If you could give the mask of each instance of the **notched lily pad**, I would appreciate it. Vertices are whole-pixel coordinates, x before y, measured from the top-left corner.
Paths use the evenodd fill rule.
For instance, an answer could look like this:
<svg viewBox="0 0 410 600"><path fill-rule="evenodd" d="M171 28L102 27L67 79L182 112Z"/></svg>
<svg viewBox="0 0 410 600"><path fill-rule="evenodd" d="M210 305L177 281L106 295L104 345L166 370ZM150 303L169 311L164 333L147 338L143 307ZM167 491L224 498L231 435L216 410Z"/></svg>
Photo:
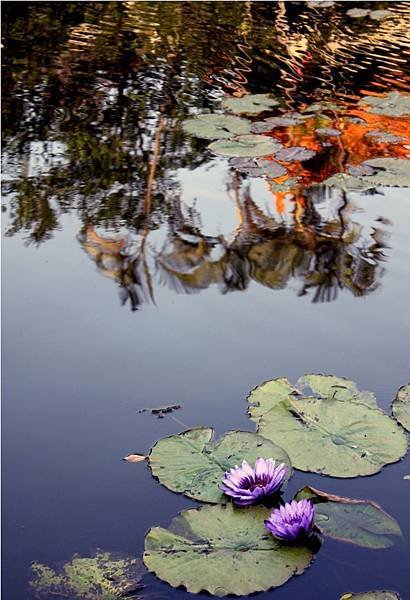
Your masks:
<svg viewBox="0 0 410 600"><path fill-rule="evenodd" d="M271 139L272 138L261 135L248 134L225 140L218 140L209 144L209 149L214 153L218 155L236 157L256 157L270 155L283 146Z"/></svg>
<svg viewBox="0 0 410 600"><path fill-rule="evenodd" d="M384 465L400 460L407 452L407 436L394 420L375 407L375 397L369 392L361 392L352 381L338 377L311 374L300 379L301 388L308 386L317 396L307 397L282 378L266 382L251 392L248 398L249 406L248 411L250 416L258 425L258 433L286 450L294 467L304 471L311 471L338 477L353 477L373 474L379 471Z"/></svg>
<svg viewBox="0 0 410 600"><path fill-rule="evenodd" d="M152 473L164 485L169 489L200 501L214 503L224 503L230 500L218 489L225 471L240 464L244 459L253 464L257 457L272 458L289 466L288 477L291 473L291 466L289 458L283 450L271 442L252 432L233 431L225 434L217 442L213 442L214 429L210 428L196 428L162 439L154 445L149 455L149 462Z"/></svg>
<svg viewBox="0 0 410 600"><path fill-rule="evenodd" d="M406 140L406 138L392 134L388 132L382 131L371 131L367 133L366 132L365 137L372 138L377 142L386 143L398 143Z"/></svg>
<svg viewBox="0 0 410 600"><path fill-rule="evenodd" d="M46 565L38 563L32 563L32 577L30 583L36 597L48 599L52 597L67 597L82 600L113 600L120 598L138 599L136 592L142 589L144 585L140 583L145 570L141 560L130 557L98 550L92 557L86 557L74 556L72 560L64 564L62 568L54 570Z"/></svg>
<svg viewBox="0 0 410 600"><path fill-rule="evenodd" d="M185 120L182 125L184 130L188 133L197 137L207 139L221 139L230 138L236 135L248 134L251 130L251 123L245 119L236 116L217 114L204 114Z"/></svg>
<svg viewBox="0 0 410 600"><path fill-rule="evenodd" d="M396 520L387 513L377 504L371 501L347 498L329 494L308 486L298 491L295 497L298 500L305 498L312 500L315 506L315 524L322 534L328 537L359 546L372 549L387 548L395 544L394 538L403 535Z"/></svg>
<svg viewBox="0 0 410 600"><path fill-rule="evenodd" d="M353 593L349 592L344 594L340 597L340 600L401 600L399 594L393 591L383 590L376 590L372 591L357 593Z"/></svg>
<svg viewBox="0 0 410 600"><path fill-rule="evenodd" d="M396 117L403 116L410 114L410 94L406 94L399 92L392 92L382 97L376 96L366 96L362 98L361 103L366 105L368 111L377 114Z"/></svg>
<svg viewBox="0 0 410 600"><path fill-rule="evenodd" d="M349 16L353 18L361 18L369 15L370 11L371 10L367 9L353 8L354 9L350 9L345 13Z"/></svg>
<svg viewBox="0 0 410 600"><path fill-rule="evenodd" d="M394 400L392 405L392 409L393 415L398 422L408 431L410 431L410 384L407 384L400 387Z"/></svg>
<svg viewBox="0 0 410 600"><path fill-rule="evenodd" d="M238 98L228 98L222 101L222 107L234 113L241 114L258 114L264 111L269 110L273 107L278 105L280 103L269 94L251 94Z"/></svg>
<svg viewBox="0 0 410 600"><path fill-rule="evenodd" d="M336 137L341 135L341 131L337 129L333 128L329 128L323 127L315 130L316 132L319 136L328 137Z"/></svg>
<svg viewBox="0 0 410 600"><path fill-rule="evenodd" d="M276 152L275 156L278 160L286 162L290 162L303 161L308 160L315 156L316 152L308 148L296 146L292 147L284 148Z"/></svg>
<svg viewBox="0 0 410 600"><path fill-rule="evenodd" d="M229 165L233 168L240 172L248 175L254 177L263 177L263 170L258 166L253 158L241 157L237 157L229 159Z"/></svg>
<svg viewBox="0 0 410 600"><path fill-rule="evenodd" d="M309 565L313 558L311 550L306 547L285 545L268 535L264 527L264 521L271 512L264 507L252 507L248 509L239 509L229 505L225 506L206 506L199 509L185 510L173 520L169 528L154 527L148 533L145 539L144 563L149 570L174 587L184 586L191 593L208 592L213 595L221 597L230 594L242 596L280 586L294 575L301 574Z"/></svg>
<svg viewBox="0 0 410 600"><path fill-rule="evenodd" d="M386 9L387 10L380 9L382 10L378 10L370 11L369 14L370 19L375 20L383 20L392 16L393 16L393 14L390 10Z"/></svg>
<svg viewBox="0 0 410 600"><path fill-rule="evenodd" d="M368 166L373 169L372 175L365 175L355 176L339 173L332 176L321 183L330 187L336 187L348 191L361 191L371 189L378 187L390 187L394 186L401 187L410 187L410 160L403 158L378 158L366 160L362 165Z"/></svg>

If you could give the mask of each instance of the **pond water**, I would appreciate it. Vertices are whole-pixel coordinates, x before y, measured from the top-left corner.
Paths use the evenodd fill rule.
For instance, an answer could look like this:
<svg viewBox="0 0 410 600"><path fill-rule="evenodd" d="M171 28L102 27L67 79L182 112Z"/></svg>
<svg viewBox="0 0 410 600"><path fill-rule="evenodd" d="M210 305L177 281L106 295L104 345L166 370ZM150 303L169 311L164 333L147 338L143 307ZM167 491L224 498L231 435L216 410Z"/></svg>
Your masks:
<svg viewBox="0 0 410 600"><path fill-rule="evenodd" d="M3 226L3 591L8 600L32 599L30 565L34 561L55 567L75 555L88 556L97 548L140 557L146 531L153 525L167 526L178 511L198 504L159 485L145 464L129 464L120 459L131 452L146 454L158 439L193 426L213 426L219 434L232 429L255 430L246 413L246 396L259 382L281 376L294 383L304 373L333 373L354 380L361 389L372 390L387 413L398 388L409 381L409 194L405 187L381 187L363 192L311 185L372 157L407 157L410 144L388 144L365 135L376 128L360 102L363 97L410 91L407 69L410 4L403 2L178 2L6 2L3 9ZM408 456L374 476L340 479L296 471L286 492L289 497L306 484L343 496L374 499L399 522L404 538L388 549L371 550L326 539L310 570L259 598L336 600L347 591L395 589L404 599L409 592L409 538L410 462ZM302 110L316 101L333 103L321 119L309 116L302 125L274 129L274 138L287 146L305 146L317 154L306 162L280 162L288 172L285 178L254 177L208 149L209 141L184 133L182 122L193 115L220 111L223 98L247 94L271 93L282 103L264 116ZM143 597L185 599L193 596L146 574ZM392 13L384 20L348 17L347 8L389 9ZM160 418L142 409L178 403L181 408ZM384 117L393 134L405 132L404 119ZM340 128L334 137L315 132L326 127ZM300 179L286 188L289 175Z"/></svg>

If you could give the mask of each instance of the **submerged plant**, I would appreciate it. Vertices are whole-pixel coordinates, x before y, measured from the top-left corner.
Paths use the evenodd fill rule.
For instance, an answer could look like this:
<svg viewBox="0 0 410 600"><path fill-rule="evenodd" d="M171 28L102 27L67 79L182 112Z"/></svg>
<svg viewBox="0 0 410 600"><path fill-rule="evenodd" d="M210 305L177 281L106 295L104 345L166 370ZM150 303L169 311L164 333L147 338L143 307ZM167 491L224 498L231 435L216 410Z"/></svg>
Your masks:
<svg viewBox="0 0 410 600"><path fill-rule="evenodd" d="M255 503L259 501L263 498L271 495L279 490L283 482L288 469L284 463L277 464L272 458L267 459L257 458L254 468L250 466L248 462L244 460L241 467L237 466L225 472L224 478L220 488L224 493L233 498L234 503L240 506L247 506Z"/></svg>
<svg viewBox="0 0 410 600"><path fill-rule="evenodd" d="M310 500L303 499L299 501L293 500L293 501L273 510L270 516L265 522L265 527L274 537L288 541L293 541L309 535L313 527L315 510L313 504Z"/></svg>

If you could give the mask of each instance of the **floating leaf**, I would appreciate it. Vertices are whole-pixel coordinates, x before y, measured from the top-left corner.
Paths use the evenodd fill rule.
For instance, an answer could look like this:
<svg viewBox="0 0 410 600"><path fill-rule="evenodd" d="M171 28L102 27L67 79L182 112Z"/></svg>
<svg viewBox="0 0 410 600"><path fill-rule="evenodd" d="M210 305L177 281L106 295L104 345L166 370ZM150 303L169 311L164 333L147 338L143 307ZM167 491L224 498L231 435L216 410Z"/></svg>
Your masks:
<svg viewBox="0 0 410 600"><path fill-rule="evenodd" d="M263 171L256 163L254 159L245 157L238 157L236 158L231 158L229 161L229 165L240 172L244 173L250 176L257 177L263 177Z"/></svg>
<svg viewBox="0 0 410 600"><path fill-rule="evenodd" d="M397 92L392 92L383 97L375 96L366 96L362 98L361 102L369 107L367 110L373 113L389 116L404 116L410 114L410 95Z"/></svg>
<svg viewBox="0 0 410 600"><path fill-rule="evenodd" d="M252 420L258 423L262 416L283 400L287 399L289 396L300 393L295 387L290 384L286 378L277 378L265 382L253 389L248 396L248 414Z"/></svg>
<svg viewBox="0 0 410 600"><path fill-rule="evenodd" d="M298 492L295 497L298 501L303 498L311 499L315 505L315 525L325 536L366 548L377 549L390 547L395 543L391 536L401 536L401 530L396 520L387 513L377 504L368 500L359 500L332 495L308 486Z"/></svg>
<svg viewBox="0 0 410 600"><path fill-rule="evenodd" d="M260 159L256 162L262 169L265 175L272 178L276 178L280 177L284 175L288 172L286 168L282 165L281 165L274 161L264 159Z"/></svg>
<svg viewBox="0 0 410 600"><path fill-rule="evenodd" d="M290 191L297 187L300 180L300 178L296 177L291 177L281 183L271 182L269 184L270 190L273 192L277 192Z"/></svg>
<svg viewBox="0 0 410 600"><path fill-rule="evenodd" d="M258 432L285 449L289 455L293 466L304 471L311 471L338 477L351 477L368 475L378 472L384 465L397 461L407 453L407 437L397 424L381 411L360 403L334 399L304 398L299 399L289 396L286 400L281 402L265 414L259 422Z"/></svg>
<svg viewBox="0 0 410 600"><path fill-rule="evenodd" d="M255 157L273 154L277 149L282 147L280 143L275 142L272 138L261 135L256 135L251 134L247 135L243 135L227 140L219 140L211 143L209 149L216 154L225 156L240 157Z"/></svg>
<svg viewBox="0 0 410 600"><path fill-rule="evenodd" d="M327 110L330 111L340 110L341 107L338 104L326 101L322 101L324 102L318 102L304 108L303 111L308 113L313 112L319 112L319 113Z"/></svg>
<svg viewBox="0 0 410 600"><path fill-rule="evenodd" d="M354 9L349 9L346 14L351 17L355 18L359 18L364 17L369 15L370 11L371 10L367 9L353 8Z"/></svg>
<svg viewBox="0 0 410 600"><path fill-rule="evenodd" d="M353 593L349 592L344 594L340 597L340 600L400 600L400 596L395 592L391 591L379 590L372 591L357 593Z"/></svg>
<svg viewBox="0 0 410 600"><path fill-rule="evenodd" d="M182 125L185 131L190 134L201 138L210 139L217 139L230 138L234 135L240 135L249 133L251 129L251 123L245 119L234 116L218 114L202 114L185 120Z"/></svg>
<svg viewBox="0 0 410 600"><path fill-rule="evenodd" d="M314 374L306 374L299 379L297 384L302 391L306 387L310 388L314 394L321 398L334 399L352 402L357 402L365 404L371 407L377 407L377 401L375 395L369 391L360 391L355 382L346 378L332 375Z"/></svg>
<svg viewBox="0 0 410 600"><path fill-rule="evenodd" d="M383 20L387 18L392 16L393 14L391 11L387 10L373 10L375 11L370 11L369 16L371 19L376 20Z"/></svg>
<svg viewBox="0 0 410 600"><path fill-rule="evenodd" d="M410 384L407 384L400 387L394 400L392 405L392 409L393 415L398 422L408 431L410 431Z"/></svg>
<svg viewBox="0 0 410 600"><path fill-rule="evenodd" d="M348 174L354 176L354 177L358 177L366 175L371 175L374 173L374 169L368 165L367 165L363 163L362 164L357 166L349 165L347 167Z"/></svg>
<svg viewBox="0 0 410 600"><path fill-rule="evenodd" d="M318 135L327 137L340 136L341 134L340 130L334 128L330 128L322 127L324 128L319 128L315 130Z"/></svg>
<svg viewBox="0 0 410 600"><path fill-rule="evenodd" d="M154 527L148 533L145 540L144 562L148 569L174 587L184 586L190 593L199 593L205 591L219 597L231 594L243 596L280 586L294 575L301 574L309 565L314 556L307 547L284 545L266 533L264 522L270 511L263 507L252 507L244 510L227 505L186 510L174 519L168 529Z"/></svg>
<svg viewBox="0 0 410 600"><path fill-rule="evenodd" d="M264 133L271 132L273 128L273 125L267 122L263 121L252 122L251 129L252 133L259 134Z"/></svg>
<svg viewBox="0 0 410 600"><path fill-rule="evenodd" d="M125 461L134 463L141 462L145 461L148 457L143 455L137 454L130 454L122 458Z"/></svg>
<svg viewBox="0 0 410 600"><path fill-rule="evenodd" d="M87 558L75 556L60 569L56 570L39 563L33 563L32 570L33 577L30 582L30 586L38 597L64 597L75 598L79 600L113 600L117 598L126 597L132 599L137 597L135 593L143 587L140 582L144 573L144 569L141 560L117 554L113 554L98 550L93 557Z"/></svg>
<svg viewBox="0 0 410 600"><path fill-rule="evenodd" d="M406 140L406 138L392 134L388 132L380 131L371 131L367 133L366 132L365 137L374 138L377 142L386 143L398 143Z"/></svg>
<svg viewBox="0 0 410 600"><path fill-rule="evenodd" d="M258 114L264 111L269 110L273 107L278 105L280 103L268 94L254 94L252 95L247 95L240 98L228 98L222 101L222 107L234 113L245 114Z"/></svg>
<svg viewBox="0 0 410 600"><path fill-rule="evenodd" d="M295 146L296 147L292 147L284 148L276 153L275 156L280 161L288 162L303 161L308 160L315 156L316 152L308 148Z"/></svg>
<svg viewBox="0 0 410 600"><path fill-rule="evenodd" d="M298 124L302 122L307 118L309 118L309 116L293 112L294 113L285 113L279 116L267 118L265 121L266 123L270 124L271 128L281 126L293 126Z"/></svg>
<svg viewBox="0 0 410 600"><path fill-rule="evenodd" d="M274 459L289 466L288 478L291 472L291 467L289 458L283 450L271 442L252 432L233 431L226 433L216 444L212 440L215 431L211 428L195 428L162 439L153 446L149 456L149 462L153 475L157 477L162 484L172 491L183 493L189 497L206 502L215 503L227 502L228 498L218 489L225 471L246 460L253 464L258 457Z"/></svg>
<svg viewBox="0 0 410 600"><path fill-rule="evenodd" d="M374 172L370 175L356 177L340 173L336 174L321 183L330 187L336 187L348 191L360 191L384 186L388 187L391 186L410 187L410 160L402 158L391 158L377 158L368 160L361 164L374 168Z"/></svg>

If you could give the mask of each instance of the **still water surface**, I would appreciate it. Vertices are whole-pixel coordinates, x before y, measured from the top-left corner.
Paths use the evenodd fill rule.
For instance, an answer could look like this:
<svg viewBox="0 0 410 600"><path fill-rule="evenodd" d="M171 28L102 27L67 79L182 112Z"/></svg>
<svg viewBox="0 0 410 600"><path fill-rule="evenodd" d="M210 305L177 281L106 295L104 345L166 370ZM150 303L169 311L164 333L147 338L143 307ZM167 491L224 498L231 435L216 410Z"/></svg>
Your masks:
<svg viewBox="0 0 410 600"><path fill-rule="evenodd" d="M275 194L264 179L255 179L231 170L226 159L213 157L202 140L183 135L181 121L200 110L217 110L224 94L272 92L291 110L318 99L354 103L364 95L409 90L407 72L409 3L349 3L349 7L388 7L394 15L385 21L358 22L346 17L346 2L325 9L302 2L202 2L42 3L6 2L4 6L4 177L3 302L4 594L8 600L32 599L28 584L31 561L53 565L97 548L141 555L145 532L153 525L167 526L177 512L196 503L167 491L152 478L146 466L120 462L130 452L146 453L156 440L191 426L210 425L220 434L230 429L250 429L245 400L248 391L263 380L284 375L293 381L306 372L334 373L354 379L361 389L371 389L387 411L398 387L409 380L409 200L406 188L381 188L374 194L311 191L303 196ZM336 494L375 500L397 519L404 533L403 541L386 550L367 550L327 540L310 570L263 597L279 599L336 599L347 590L394 589L405 598L409 595L409 528L410 462L408 458L371 477L343 481L297 472L290 483L289 495L307 483ZM354 145L354 131L341 148L312 164L306 177L333 174L337 162L367 157L368 147ZM187 599L189 595L146 575L145 582L152 597ZM182 409L160 420L139 408L181 403Z"/></svg>

